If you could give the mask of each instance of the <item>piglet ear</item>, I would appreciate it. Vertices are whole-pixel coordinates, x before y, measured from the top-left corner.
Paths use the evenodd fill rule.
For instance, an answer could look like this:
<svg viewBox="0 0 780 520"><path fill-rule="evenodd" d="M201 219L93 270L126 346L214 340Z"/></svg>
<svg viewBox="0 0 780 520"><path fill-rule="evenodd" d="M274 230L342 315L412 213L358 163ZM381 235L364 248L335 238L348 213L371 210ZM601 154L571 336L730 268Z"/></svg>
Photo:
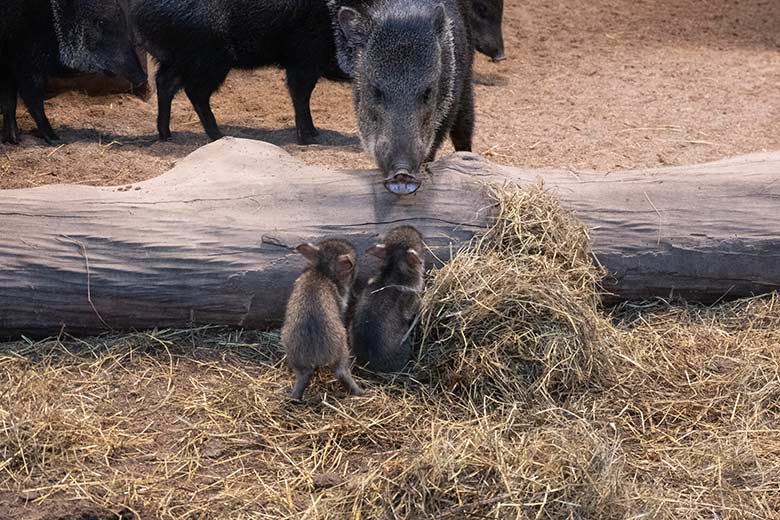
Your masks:
<svg viewBox="0 0 780 520"><path fill-rule="evenodd" d="M367 254L374 256L380 259L384 259L386 256L386 246L383 244L377 244L368 248L366 251Z"/></svg>
<svg viewBox="0 0 780 520"><path fill-rule="evenodd" d="M336 266L336 271L337 275L341 277L345 277L351 274L355 268L355 264L354 260L351 255L347 254L342 254L337 257Z"/></svg>
<svg viewBox="0 0 780 520"><path fill-rule="evenodd" d="M406 252L406 261L412 268L416 268L422 265L422 260L420 256L415 249L409 248Z"/></svg>
<svg viewBox="0 0 780 520"><path fill-rule="evenodd" d="M302 255L308 260L313 263L317 261L319 256L320 250L318 247L311 243L304 243L297 246L295 250Z"/></svg>

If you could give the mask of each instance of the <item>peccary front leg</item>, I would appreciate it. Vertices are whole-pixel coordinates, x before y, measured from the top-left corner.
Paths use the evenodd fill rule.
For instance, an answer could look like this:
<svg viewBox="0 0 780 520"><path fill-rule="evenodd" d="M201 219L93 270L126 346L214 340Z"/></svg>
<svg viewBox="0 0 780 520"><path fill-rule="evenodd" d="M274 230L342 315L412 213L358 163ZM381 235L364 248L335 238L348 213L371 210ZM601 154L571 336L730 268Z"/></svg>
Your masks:
<svg viewBox="0 0 780 520"><path fill-rule="evenodd" d="M310 108L310 103L311 95L315 87L320 75L318 71L305 68L294 67L287 69L287 81L294 108L297 140L299 144L304 145L314 144L318 132L313 123Z"/></svg>
<svg viewBox="0 0 780 520"><path fill-rule="evenodd" d="M0 78L0 107L2 107L3 117L2 137L1 142L5 143L18 144L19 141L16 117L17 95L15 84L8 70L3 72L4 77Z"/></svg>
<svg viewBox="0 0 780 520"><path fill-rule="evenodd" d="M464 89L460 102L460 107L450 133L451 140L456 151L471 151L474 125L474 113L473 88L470 81Z"/></svg>
<svg viewBox="0 0 780 520"><path fill-rule="evenodd" d="M181 87L181 81L176 71L168 63L162 62L159 66L156 76L156 84L158 104L157 127L160 141L165 141L171 138L170 124L171 106L174 97Z"/></svg>
<svg viewBox="0 0 780 520"><path fill-rule="evenodd" d="M60 139L53 130L45 114L44 107L44 79L33 72L21 75L17 78L19 93L36 125L41 136L49 145Z"/></svg>
<svg viewBox="0 0 780 520"><path fill-rule="evenodd" d="M215 141L223 137L222 133L219 129L214 115L210 106L210 97L213 91L200 85L195 86L187 85L185 91L193 106L201 122L204 129L210 140Z"/></svg>

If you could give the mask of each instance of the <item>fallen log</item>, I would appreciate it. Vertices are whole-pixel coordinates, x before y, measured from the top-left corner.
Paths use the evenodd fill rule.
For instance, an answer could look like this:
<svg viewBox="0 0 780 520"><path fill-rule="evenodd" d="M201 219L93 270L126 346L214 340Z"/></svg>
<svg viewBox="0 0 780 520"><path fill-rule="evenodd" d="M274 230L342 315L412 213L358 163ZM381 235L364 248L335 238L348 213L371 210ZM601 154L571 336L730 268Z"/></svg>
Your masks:
<svg viewBox="0 0 780 520"><path fill-rule="evenodd" d="M256 141L226 138L199 149L162 176L132 186L108 187L57 185L0 192L0 336L41 335L66 330L77 335L97 331L215 324L255 329L279 324L292 282L305 261L287 247L331 235L347 237L362 251L393 224L408 223L420 227L433 254L446 261L452 248L483 228L490 218L490 202L481 184L487 181L529 183L542 179L591 229L596 257L611 273L606 288L620 299L678 296L702 302L752 295L780 289L780 153L757 154L703 165L601 174L559 170L525 170L494 165L472 154L454 154L431 165L431 174L418 194L400 199L384 190L381 175L371 171L331 171L304 164L274 145ZM362 258L364 275L376 266L370 258Z"/></svg>

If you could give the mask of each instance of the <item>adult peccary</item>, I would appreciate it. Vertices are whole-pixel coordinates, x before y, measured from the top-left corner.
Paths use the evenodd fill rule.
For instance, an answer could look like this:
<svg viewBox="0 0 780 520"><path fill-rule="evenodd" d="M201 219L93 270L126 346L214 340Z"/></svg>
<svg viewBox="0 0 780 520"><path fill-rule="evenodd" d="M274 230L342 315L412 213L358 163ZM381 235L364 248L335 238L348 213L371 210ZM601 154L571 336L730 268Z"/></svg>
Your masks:
<svg viewBox="0 0 780 520"><path fill-rule="evenodd" d="M170 117L171 103L178 90L183 87L210 139L215 140L222 136L210 106L210 97L220 87L231 68L250 69L266 66L277 66L286 70L288 87L294 107L297 139L300 144L311 144L317 134L310 112L310 98L319 78L330 71L337 75L331 20L324 0L131 0L132 18L146 48L160 62L156 77L158 102L157 127L161 141L170 138Z"/></svg>
<svg viewBox="0 0 780 520"><path fill-rule="evenodd" d="M367 253L382 259L383 263L379 274L369 281L358 301L350 328L351 343L358 362L371 370L379 372L396 372L402 370L412 357L411 332L420 305L420 293L423 288L424 256L422 235L412 226L400 226L391 230L382 242L368 249Z"/></svg>
<svg viewBox="0 0 780 520"><path fill-rule="evenodd" d="M339 7L337 14L338 27L336 34L337 55L342 69L353 77L354 100L362 143L373 156L385 175L385 186L394 193L407 194L416 191L420 184L416 175L424 162L433 159L448 132L457 151L470 151L474 122L472 75L473 47L465 0L444 0L440 3L426 0L380 0L364 12L345 6Z"/></svg>
<svg viewBox="0 0 780 520"><path fill-rule="evenodd" d="M2 0L3 6L0 15L0 102L3 114L2 142L18 143L19 137L16 116L17 93L22 98L42 137L49 143L58 139L44 112L44 94L47 78L65 68L86 72L108 72L125 77L135 86L145 85L146 77L134 50L125 12L116 0Z"/></svg>
<svg viewBox="0 0 780 520"><path fill-rule="evenodd" d="M364 393L351 376L349 350L344 317L357 270L355 249L348 241L337 239L327 239L315 245L308 243L299 245L296 249L311 263L296 281L287 305L285 319L281 332L281 341L287 352L287 363L297 376L291 394L293 399L300 400L315 370L324 367L332 368L340 382L354 395L360 395Z"/></svg>
<svg viewBox="0 0 780 520"><path fill-rule="evenodd" d="M505 59L502 27L503 9L504 0L471 0L469 18L472 30L475 49L495 62L503 61Z"/></svg>

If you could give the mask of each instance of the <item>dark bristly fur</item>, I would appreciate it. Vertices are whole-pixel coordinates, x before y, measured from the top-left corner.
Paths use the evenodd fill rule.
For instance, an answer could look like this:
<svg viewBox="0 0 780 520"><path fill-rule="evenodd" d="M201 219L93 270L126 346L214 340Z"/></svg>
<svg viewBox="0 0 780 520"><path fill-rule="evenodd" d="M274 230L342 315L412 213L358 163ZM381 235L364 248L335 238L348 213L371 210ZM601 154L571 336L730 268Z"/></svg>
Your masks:
<svg viewBox="0 0 780 520"><path fill-rule="evenodd" d="M344 322L344 315L357 270L355 249L349 242L338 239L327 239L316 245L302 244L295 249L309 260L310 264L296 281L287 305L285 320L281 333L281 340L287 351L287 364L297 376L291 395L293 399L300 400L315 370L326 367L333 369L337 378L353 395L361 395L365 392L358 386L351 376L349 350Z"/></svg>
<svg viewBox="0 0 780 520"><path fill-rule="evenodd" d="M299 144L311 144L317 134L310 112L310 98L320 76L336 77L343 76L336 65L331 20L324 0L132 0L131 12L144 45L160 64L156 77L158 97L158 132L161 140L169 140L171 102L179 89L184 88L209 138L215 140L222 136L210 106L210 97L222 84L231 68L250 69L266 66L278 66L286 70L288 86L294 108L297 137Z"/></svg>
<svg viewBox="0 0 780 520"><path fill-rule="evenodd" d="M0 0L0 100L3 116L2 142L16 144L20 141L16 118L17 93L24 102L41 136L49 143L58 139L44 111L45 86L49 77L66 68L87 72L99 72L108 71L126 78L135 86L143 86L147 79L133 48L132 37L125 13L117 0Z"/></svg>
<svg viewBox="0 0 780 520"><path fill-rule="evenodd" d="M338 9L335 39L339 63L343 70L354 77L353 87L354 101L362 143L386 176L388 189L399 194L407 194L416 190L420 183L415 179L424 162L433 160L445 137L449 135L456 151L471 151L474 122L474 111L472 77L473 47L466 0L444 0L437 2L422 0L379 0L362 12L347 6Z"/></svg>
<svg viewBox="0 0 780 520"><path fill-rule="evenodd" d="M379 275L370 280L358 302L350 330L352 346L359 363L376 372L396 372L402 370L412 357L410 330L419 308L421 291L423 287L424 257L422 236L413 226L401 226L393 229L387 234L383 243L372 247L367 252L384 259Z"/></svg>

